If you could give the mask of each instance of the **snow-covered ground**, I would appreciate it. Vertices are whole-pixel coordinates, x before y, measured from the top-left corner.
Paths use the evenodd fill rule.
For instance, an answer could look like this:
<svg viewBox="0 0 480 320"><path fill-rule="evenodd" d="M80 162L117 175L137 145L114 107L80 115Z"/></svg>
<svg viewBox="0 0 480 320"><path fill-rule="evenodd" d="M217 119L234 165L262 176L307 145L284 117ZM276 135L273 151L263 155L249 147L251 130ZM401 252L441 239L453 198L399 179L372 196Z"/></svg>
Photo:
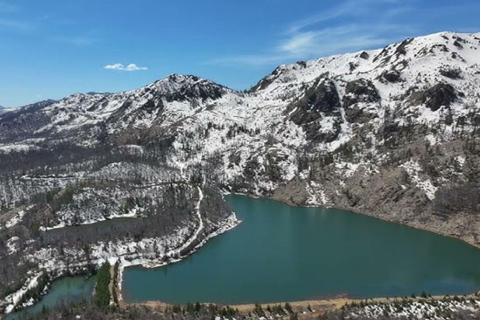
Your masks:
<svg viewBox="0 0 480 320"><path fill-rule="evenodd" d="M463 299L465 298L453 299L451 298L442 300L436 299L419 299L416 301L408 300L377 304L368 304L363 307L356 307L351 311L347 311L346 319L378 319L386 317L389 319L422 319L445 320L449 320L453 314L457 314L463 312L472 316L478 315L480 307L480 301L473 299ZM459 319L462 317L457 315Z"/></svg>

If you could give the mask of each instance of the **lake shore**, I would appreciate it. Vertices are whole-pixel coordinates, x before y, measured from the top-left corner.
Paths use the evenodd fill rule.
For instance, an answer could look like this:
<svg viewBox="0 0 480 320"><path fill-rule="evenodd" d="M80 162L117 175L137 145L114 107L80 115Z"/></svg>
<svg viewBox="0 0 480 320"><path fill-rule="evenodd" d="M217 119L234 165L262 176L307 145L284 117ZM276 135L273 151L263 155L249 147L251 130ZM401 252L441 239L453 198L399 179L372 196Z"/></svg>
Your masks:
<svg viewBox="0 0 480 320"><path fill-rule="evenodd" d="M471 293L478 289L478 283L467 279L458 263L453 265L452 261L461 261L464 256L466 261L479 262L477 249L465 245L460 241L452 241L436 235L417 231L412 228L403 228L398 224L385 223L380 219L366 219L347 210L318 210L310 208L287 207L280 201L264 198L258 200L242 195L233 195L229 202L245 224L240 230L225 238L221 245L216 244L201 251L195 259L196 265L180 263L167 278L162 271L137 269L128 274L124 292L134 298L125 298L127 303L154 301L167 301L171 303L182 303L203 301L234 305L240 303L262 301L300 301L308 297L312 301L331 301L333 296L348 293L348 297L383 297L408 296L412 293L419 294L423 291L438 295ZM284 288L277 281L291 275L287 280L290 294L279 294L274 288ZM365 255L363 251L354 250L350 255L346 253L359 242L364 243L366 248L375 254ZM239 288L234 299L228 299L211 286L217 286L227 295L229 288ZM271 269L267 265L260 269L244 261L275 261ZM403 266L395 266L388 262L393 255L382 256L386 251L395 253L395 259L403 262ZM458 276L460 287L456 287L442 280L453 275ZM362 271L350 270L347 266L360 261L367 266ZM424 282L422 274L429 274L432 281L437 281L441 287L436 287ZM342 250L336 253L328 250L328 241L334 241ZM224 271L221 265L244 266L233 271ZM297 259L287 259L272 253L295 254ZM407 266L413 268L404 279L391 275L404 275ZM204 282L207 276L214 280L222 277L223 281ZM262 277L261 285L250 280L256 277ZM241 288L260 288L253 293ZM433 265L453 267L448 268L432 269ZM170 288L163 293L158 292L158 287ZM264 278L259 270L270 270ZM378 266L378 272L372 272L372 265ZM295 228L297 222L301 232L294 232ZM268 226L271 231L266 237L265 231ZM434 248L445 248L441 254ZM374 239L384 239L381 245ZM328 233L332 228L337 231L333 234ZM344 284L332 279L343 279ZM317 272L321 266L325 272ZM447 260L447 256L458 258ZM271 254L265 259L265 252ZM322 288L314 288L321 283ZM192 290L179 290L188 287ZM216 261L212 267L210 261ZM342 267L331 269L335 265ZM308 261L307 265L299 262ZM305 274L312 275L306 279ZM290 230L287 234L281 231ZM413 259L416 254L419 260ZM155 284L150 279L156 279Z"/></svg>
<svg viewBox="0 0 480 320"><path fill-rule="evenodd" d="M446 228L445 225L440 225L438 222L432 221L432 225L428 224L424 222L399 220L395 217L385 214L379 214L372 211L361 210L357 208L339 205L326 205L319 203L300 205L286 198L273 195L267 196L248 193L227 191L223 190L223 196L228 195L238 195L256 199L268 199L273 201L277 201L292 207L307 208L314 208L335 209L352 212L353 213L381 220L387 222L404 226L419 230L434 233L446 237L462 241L471 246L480 249L480 242L474 237L465 236L453 230L455 228ZM461 220L465 217L460 217L457 219ZM450 230L447 233L446 230Z"/></svg>
<svg viewBox="0 0 480 320"><path fill-rule="evenodd" d="M439 295L435 296L430 296L426 298L418 297L399 297L389 298L385 297L362 299L354 299L346 297L336 297L316 300L294 301L288 302L266 303L258 304L266 311L268 307L272 308L279 305L284 308L286 303L290 305L294 313L297 313L299 318L304 319L316 319L320 316L328 312L336 311L341 309L345 306L354 304L358 305L365 304L373 305L378 304L389 304L397 302L426 302L434 300L439 301L452 299L454 296L444 295ZM158 310L163 310L171 308L175 305L159 301L148 301L141 303L130 303L122 302L119 306L123 308L130 306L141 306ZM257 304L251 303L249 304L228 305L220 304L212 304L221 307L229 307L237 310L243 314L247 314L256 310ZM474 293L467 295L460 296L465 299L478 298ZM203 303L200 305L210 305L210 303Z"/></svg>

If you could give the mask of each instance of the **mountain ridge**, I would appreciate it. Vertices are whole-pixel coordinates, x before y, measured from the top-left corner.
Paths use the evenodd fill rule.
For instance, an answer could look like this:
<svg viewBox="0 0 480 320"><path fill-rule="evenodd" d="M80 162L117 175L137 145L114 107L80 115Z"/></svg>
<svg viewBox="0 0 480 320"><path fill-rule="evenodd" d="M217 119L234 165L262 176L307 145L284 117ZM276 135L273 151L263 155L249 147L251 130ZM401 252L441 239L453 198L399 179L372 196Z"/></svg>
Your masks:
<svg viewBox="0 0 480 320"><path fill-rule="evenodd" d="M305 61L298 61L294 63L286 64L282 64L277 67L268 75L261 79L249 89L241 90L236 90L204 77L191 74L185 74L173 73L162 78L141 86L137 89L114 92L94 92L94 91L83 93L79 92L68 95L61 99L64 99L74 95L79 95L83 94L88 95L102 95L125 94L145 88L150 87L157 83L165 82L172 78L187 79L187 78L196 79L195 81L204 81L228 89L228 90L240 93L247 91L248 92L253 92L255 87L264 80L278 72L292 67L306 65L307 63L313 63L338 57L345 56L359 56L363 54L369 54L381 52L390 47L399 46L413 39L430 39L437 36L470 35L480 39L480 32L476 33L464 33L452 31L442 31L435 33L418 37L408 38L400 42L393 43L382 48L366 50L362 50L332 55ZM20 106L17 108L22 108L29 105Z"/></svg>

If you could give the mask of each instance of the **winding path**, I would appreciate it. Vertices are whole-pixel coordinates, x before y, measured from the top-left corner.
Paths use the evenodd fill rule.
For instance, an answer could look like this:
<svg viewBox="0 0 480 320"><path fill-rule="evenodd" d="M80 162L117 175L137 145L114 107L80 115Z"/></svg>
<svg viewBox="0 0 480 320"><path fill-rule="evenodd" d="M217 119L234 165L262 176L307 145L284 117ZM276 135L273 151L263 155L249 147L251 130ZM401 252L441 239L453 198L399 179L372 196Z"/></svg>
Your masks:
<svg viewBox="0 0 480 320"><path fill-rule="evenodd" d="M199 234L203 231L204 227L204 223L202 218L200 209L202 200L203 200L204 196L204 195L200 187L196 186L199 194L199 199L197 203L195 208L197 216L199 220L199 226L195 233L192 237L189 238L187 242L183 244L181 248L179 248L178 252L183 252L184 250L189 248L194 241L198 239Z"/></svg>

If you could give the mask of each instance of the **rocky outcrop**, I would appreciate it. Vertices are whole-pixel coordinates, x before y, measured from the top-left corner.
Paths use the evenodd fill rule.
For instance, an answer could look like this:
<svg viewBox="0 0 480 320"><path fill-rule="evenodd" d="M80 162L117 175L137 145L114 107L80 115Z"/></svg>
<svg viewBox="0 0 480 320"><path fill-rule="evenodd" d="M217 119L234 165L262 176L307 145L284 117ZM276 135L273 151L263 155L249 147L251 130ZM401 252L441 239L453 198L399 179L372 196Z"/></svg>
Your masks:
<svg viewBox="0 0 480 320"><path fill-rule="evenodd" d="M359 122L365 122L377 116L374 112L370 112L365 108L365 104L378 103L381 99L379 94L374 84L369 80L363 79L359 79L347 83L345 90L345 95L343 98L343 106L345 110L345 117L348 122L352 123Z"/></svg>
<svg viewBox="0 0 480 320"><path fill-rule="evenodd" d="M378 79L382 82L385 83L396 83L401 81L401 74L399 71L395 70L385 70L379 77Z"/></svg>
<svg viewBox="0 0 480 320"><path fill-rule="evenodd" d="M455 90L452 85L444 83L440 83L424 91L418 91L413 93L410 98L410 102L415 105L419 105L424 104L429 110L436 111L442 107L448 107L457 99L457 94Z"/></svg>
<svg viewBox="0 0 480 320"><path fill-rule="evenodd" d="M462 73L461 69L453 67L442 67L439 69L439 73L443 76L450 79L456 80L461 78L461 73Z"/></svg>
<svg viewBox="0 0 480 320"><path fill-rule="evenodd" d="M348 108L354 104L362 102L365 103L371 103L380 101L380 97L377 90L371 80L361 79L354 81L348 82L345 89L345 95L343 101L344 107Z"/></svg>
<svg viewBox="0 0 480 320"><path fill-rule="evenodd" d="M301 99L288 107L286 112L289 114L289 118L296 124L303 127L309 140L320 142L330 142L336 139L339 133L341 120L340 113L341 102L334 82L328 78L320 77L305 93ZM331 118L332 125L329 131L322 132L322 119Z"/></svg>
<svg viewBox="0 0 480 320"><path fill-rule="evenodd" d="M200 99L202 101L219 99L222 95L226 93L226 89L223 87L195 76L187 76L187 80L184 76L174 74L167 78L167 80L176 84L181 85L174 90L166 92L161 91L155 93L158 94L168 102Z"/></svg>
<svg viewBox="0 0 480 320"><path fill-rule="evenodd" d="M334 82L328 79L322 78L317 79L317 81L306 92L303 98L288 109L292 110L295 109L289 118L297 124L300 124L318 119L321 112L327 115L332 115L333 113L338 111L341 105L339 96Z"/></svg>

